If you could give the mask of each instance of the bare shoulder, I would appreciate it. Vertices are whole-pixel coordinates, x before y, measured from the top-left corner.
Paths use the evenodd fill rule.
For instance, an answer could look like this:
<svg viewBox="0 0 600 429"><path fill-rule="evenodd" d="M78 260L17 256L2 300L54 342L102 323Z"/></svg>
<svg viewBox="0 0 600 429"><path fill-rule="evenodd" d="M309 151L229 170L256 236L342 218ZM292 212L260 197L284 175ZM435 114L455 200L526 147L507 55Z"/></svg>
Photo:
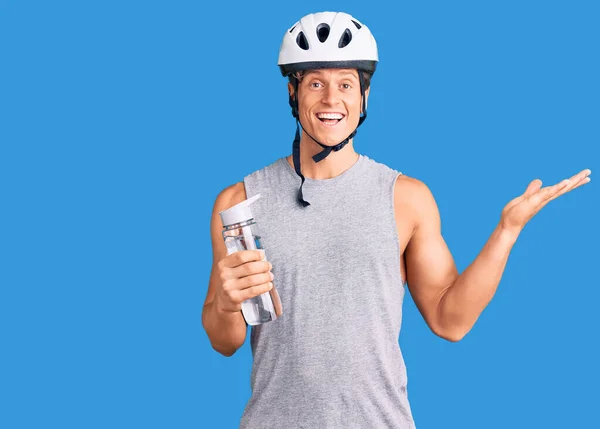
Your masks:
<svg viewBox="0 0 600 429"><path fill-rule="evenodd" d="M425 199L431 196L431 192L428 186L422 181L416 178L402 174L397 177L395 188L395 198L402 200L420 200Z"/></svg>
<svg viewBox="0 0 600 429"><path fill-rule="evenodd" d="M423 181L403 174L398 176L395 186L394 198L396 207L401 211L411 215L411 218L416 222L426 216L431 215L432 211L437 213L437 207L432 193L429 187Z"/></svg>
<svg viewBox="0 0 600 429"><path fill-rule="evenodd" d="M238 182L223 189L218 195L215 201L214 208L215 212L224 210L246 199L245 187L243 182Z"/></svg>

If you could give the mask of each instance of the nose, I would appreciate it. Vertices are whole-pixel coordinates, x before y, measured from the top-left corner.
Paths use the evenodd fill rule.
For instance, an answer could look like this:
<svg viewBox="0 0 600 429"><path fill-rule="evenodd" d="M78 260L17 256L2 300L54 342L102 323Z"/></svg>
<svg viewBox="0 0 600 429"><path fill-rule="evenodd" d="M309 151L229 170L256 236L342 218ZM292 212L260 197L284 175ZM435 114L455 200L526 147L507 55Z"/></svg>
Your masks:
<svg viewBox="0 0 600 429"><path fill-rule="evenodd" d="M339 100L339 96L338 89L333 85L328 85L323 92L323 98L322 100L324 104L331 105L335 105Z"/></svg>

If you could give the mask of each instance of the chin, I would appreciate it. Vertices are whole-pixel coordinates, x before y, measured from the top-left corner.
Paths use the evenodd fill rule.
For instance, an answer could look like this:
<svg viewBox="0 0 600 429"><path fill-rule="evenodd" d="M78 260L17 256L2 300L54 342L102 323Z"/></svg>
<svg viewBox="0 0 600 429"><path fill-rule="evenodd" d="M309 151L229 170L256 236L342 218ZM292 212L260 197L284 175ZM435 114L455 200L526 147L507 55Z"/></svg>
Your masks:
<svg viewBox="0 0 600 429"><path fill-rule="evenodd" d="M325 145L330 146L334 146L340 143L345 139L352 133L353 129L346 129L346 127L338 129L324 130L320 127L317 127L322 129L320 129L309 131L310 135L315 137L316 140Z"/></svg>
<svg viewBox="0 0 600 429"><path fill-rule="evenodd" d="M341 134L338 136L334 137L330 137L327 139L323 139L324 141L319 140L324 144L332 147L342 142L351 133L344 133L343 135Z"/></svg>

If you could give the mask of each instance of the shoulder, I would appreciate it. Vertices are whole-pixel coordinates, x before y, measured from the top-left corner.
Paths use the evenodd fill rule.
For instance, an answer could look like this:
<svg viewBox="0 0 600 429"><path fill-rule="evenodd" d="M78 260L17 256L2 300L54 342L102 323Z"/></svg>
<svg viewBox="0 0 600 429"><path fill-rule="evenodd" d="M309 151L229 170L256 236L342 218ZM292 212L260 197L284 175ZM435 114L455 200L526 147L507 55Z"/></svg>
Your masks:
<svg viewBox="0 0 600 429"><path fill-rule="evenodd" d="M376 160L364 155L367 163L368 163L380 172L379 176L384 177L395 176L394 191L394 199L396 207L402 206L401 213L414 213L418 215L428 210L431 206L435 202L430 188L422 181L416 178L409 176L394 168L382 162Z"/></svg>
<svg viewBox="0 0 600 429"><path fill-rule="evenodd" d="M225 188L217 195L214 206L214 212L216 213L225 210L230 207L246 199L246 193L245 189L244 182L239 182Z"/></svg>
<svg viewBox="0 0 600 429"><path fill-rule="evenodd" d="M427 184L416 178L402 174L397 177L395 184L394 195L395 205L399 212L408 214L414 222L415 227L428 219L437 218L439 214L436 202L432 192Z"/></svg>
<svg viewBox="0 0 600 429"><path fill-rule="evenodd" d="M246 180L259 181L266 180L275 176L280 172L282 168L285 168L285 164L288 164L287 159L283 157L284 158L277 158L274 160L269 161L269 163L247 174L244 178L243 182L248 181Z"/></svg>
<svg viewBox="0 0 600 429"><path fill-rule="evenodd" d="M402 200L410 200L417 203L432 196L432 194L428 186L422 181L416 178L408 176L404 174L399 174L396 180L395 187L395 198Z"/></svg>

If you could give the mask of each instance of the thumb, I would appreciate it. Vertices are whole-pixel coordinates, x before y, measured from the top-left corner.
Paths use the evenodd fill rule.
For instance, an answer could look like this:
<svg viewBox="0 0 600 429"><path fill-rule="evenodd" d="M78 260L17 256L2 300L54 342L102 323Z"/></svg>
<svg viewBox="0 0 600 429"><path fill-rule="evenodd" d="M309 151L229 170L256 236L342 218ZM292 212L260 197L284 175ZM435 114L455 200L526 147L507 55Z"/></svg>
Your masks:
<svg viewBox="0 0 600 429"><path fill-rule="evenodd" d="M528 186L524 194L523 193L523 197L527 197L531 195L540 189L542 185L542 181L539 179L534 179Z"/></svg>
<svg viewBox="0 0 600 429"><path fill-rule="evenodd" d="M542 184L541 180L536 179L530 182L524 193L518 196L508 203L505 209L512 207L527 198L534 193L539 190Z"/></svg>

